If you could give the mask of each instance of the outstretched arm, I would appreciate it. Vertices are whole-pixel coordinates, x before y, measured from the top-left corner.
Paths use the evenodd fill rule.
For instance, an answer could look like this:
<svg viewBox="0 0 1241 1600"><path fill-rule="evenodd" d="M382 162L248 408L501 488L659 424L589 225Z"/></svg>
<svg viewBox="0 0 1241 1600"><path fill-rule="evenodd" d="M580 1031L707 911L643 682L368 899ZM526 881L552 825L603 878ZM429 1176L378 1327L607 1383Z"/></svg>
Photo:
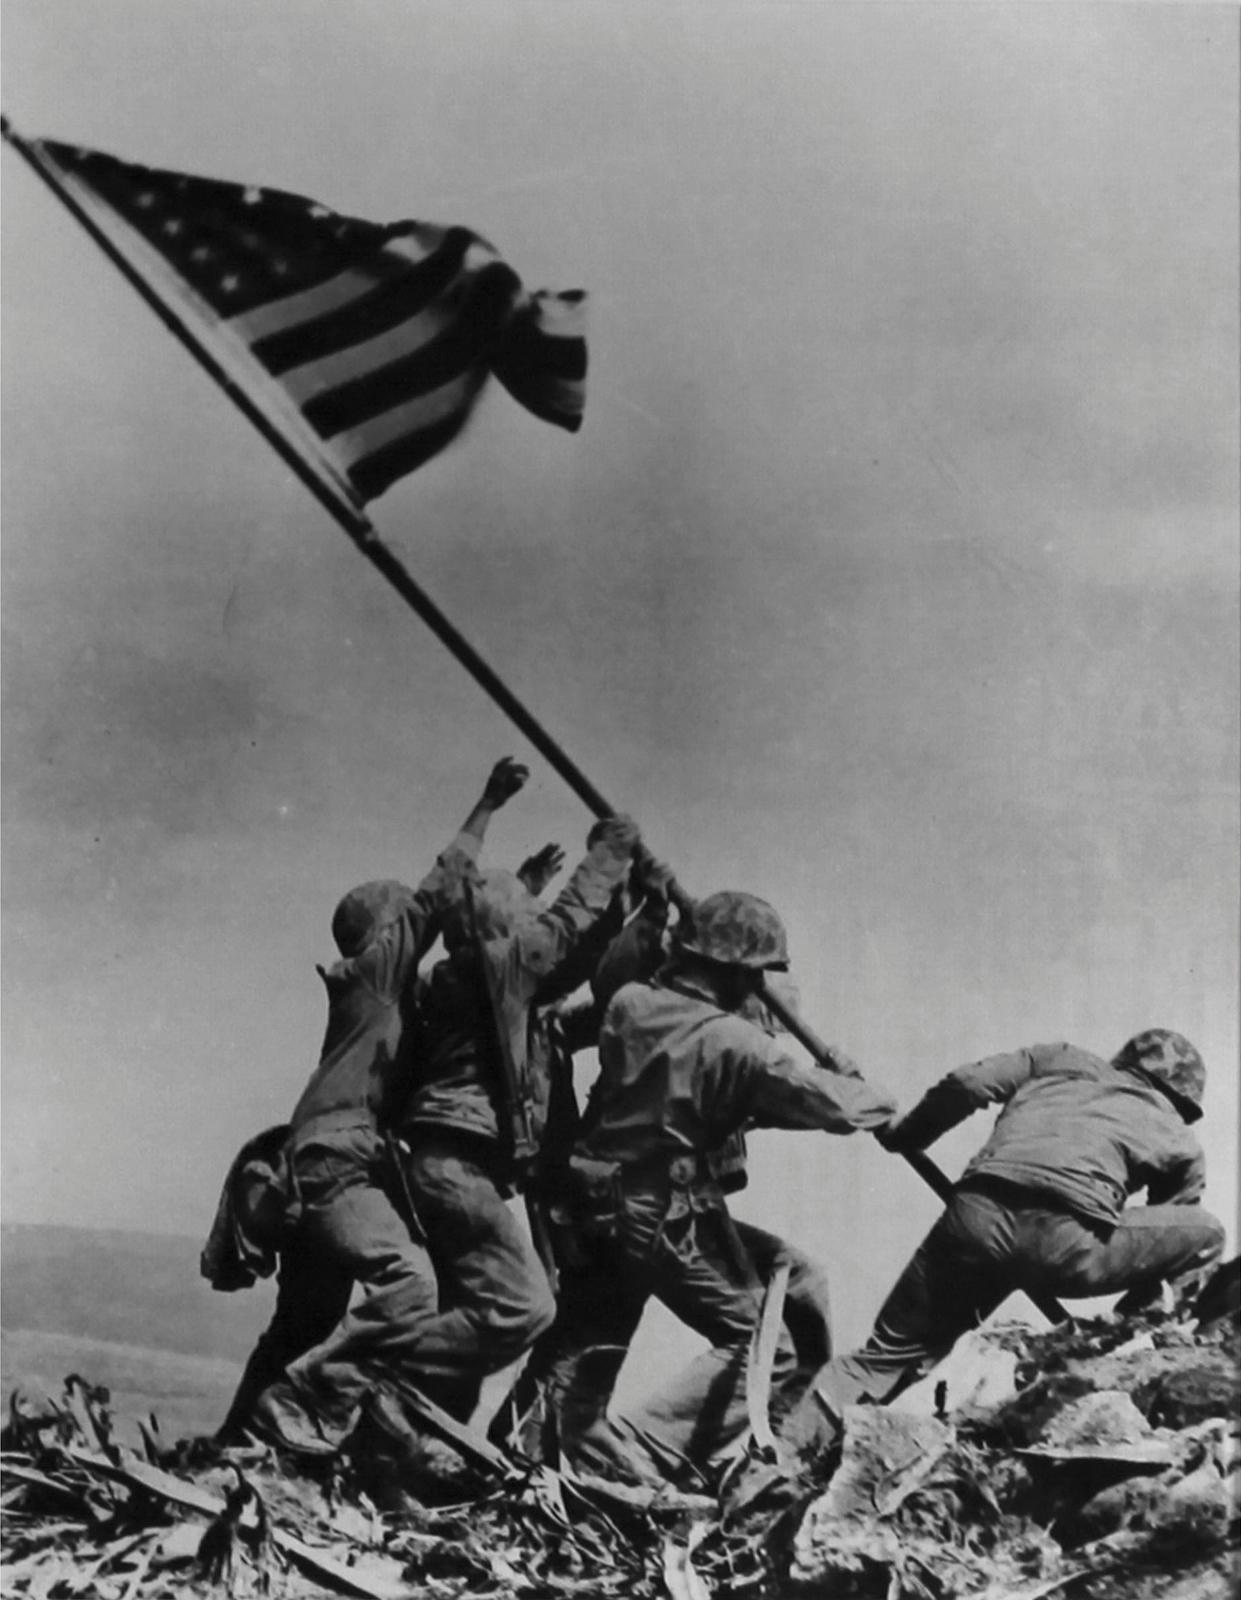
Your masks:
<svg viewBox="0 0 1241 1600"><path fill-rule="evenodd" d="M503 757L493 768L479 799L468 815L460 831L481 843L492 816L524 787L529 775L529 768L510 757Z"/></svg>
<svg viewBox="0 0 1241 1600"><path fill-rule="evenodd" d="M1029 1049L995 1055L954 1070L933 1086L916 1105L893 1121L878 1137L885 1148L898 1153L923 1150L974 1112L990 1104L1005 1104L1033 1074L1036 1064L1034 1053Z"/></svg>

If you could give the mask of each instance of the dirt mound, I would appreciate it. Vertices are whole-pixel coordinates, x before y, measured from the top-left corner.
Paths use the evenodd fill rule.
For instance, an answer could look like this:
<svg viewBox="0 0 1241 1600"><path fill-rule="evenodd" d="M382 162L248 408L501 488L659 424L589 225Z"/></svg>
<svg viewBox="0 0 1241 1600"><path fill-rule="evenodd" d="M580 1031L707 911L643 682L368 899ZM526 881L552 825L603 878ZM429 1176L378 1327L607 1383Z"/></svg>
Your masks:
<svg viewBox="0 0 1241 1600"><path fill-rule="evenodd" d="M1010 1325L978 1337L980 1381L971 1392L991 1399L934 1419L890 1408L853 1408L835 1470L810 1502L732 1520L707 1496L630 1490L506 1458L464 1429L426 1459L456 1461L439 1494L394 1482L376 1452L311 1472L261 1450L224 1453L202 1440L164 1448L152 1427L111 1417L106 1394L74 1376L55 1399L15 1398L4 1437L4 1593L50 1599L159 1600L176 1595L291 1597L346 1593L381 1600L520 1595L741 1600L810 1593L910 1600L1030 1600L1061 1594L1100 1600L1216 1600L1236 1593L1241 1442L1238 1324L1227 1306L1214 1318L1159 1316L1071 1323L1043 1335ZM443 1504L448 1483L459 1498Z"/></svg>
<svg viewBox="0 0 1241 1600"><path fill-rule="evenodd" d="M793 1589L920 1600L976 1595L982 1600L1035 1600L1035 1596L1078 1592L1099 1600L1236 1594L1241 1457L1240 1378L1237 1327L1225 1318L1204 1330L1196 1321L1153 1315L1145 1319L1097 1319L1036 1335L1012 1326L981 1337L978 1349L1016 1352L1015 1390L997 1406L938 1420L859 1406L847 1414L840 1464L826 1493L810 1505L796 1537L789 1576Z"/></svg>

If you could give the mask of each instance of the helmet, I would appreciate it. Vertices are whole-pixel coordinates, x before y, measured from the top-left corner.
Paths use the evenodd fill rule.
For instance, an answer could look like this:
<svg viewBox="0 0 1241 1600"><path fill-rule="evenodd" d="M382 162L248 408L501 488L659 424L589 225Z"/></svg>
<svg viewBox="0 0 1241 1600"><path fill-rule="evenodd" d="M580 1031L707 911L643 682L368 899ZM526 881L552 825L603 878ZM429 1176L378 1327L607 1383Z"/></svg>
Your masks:
<svg viewBox="0 0 1241 1600"><path fill-rule="evenodd" d="M722 965L737 966L760 970L786 970L789 960L786 931L781 919L773 907L762 899L744 892L725 890L711 895L696 903L688 926L679 925L675 938L676 947Z"/></svg>
<svg viewBox="0 0 1241 1600"><path fill-rule="evenodd" d="M516 873L498 868L472 873L469 882L474 915L473 921L479 937L484 940L500 938L511 934L520 924L538 916L542 905ZM469 922L463 897L450 907L444 918L443 937L447 948L460 948L466 940Z"/></svg>
<svg viewBox="0 0 1241 1600"><path fill-rule="evenodd" d="M358 955L376 936L383 927L397 919L414 899L414 892L406 886L393 880L374 880L355 887L341 899L333 915L331 929L333 937L343 957L348 958Z"/></svg>
<svg viewBox="0 0 1241 1600"><path fill-rule="evenodd" d="M1171 1099L1186 1121L1197 1121L1202 1115L1202 1102L1205 1084L1205 1065L1198 1051L1183 1035L1164 1029L1149 1029L1129 1039L1113 1061L1113 1065L1124 1070L1135 1071L1147 1078Z"/></svg>

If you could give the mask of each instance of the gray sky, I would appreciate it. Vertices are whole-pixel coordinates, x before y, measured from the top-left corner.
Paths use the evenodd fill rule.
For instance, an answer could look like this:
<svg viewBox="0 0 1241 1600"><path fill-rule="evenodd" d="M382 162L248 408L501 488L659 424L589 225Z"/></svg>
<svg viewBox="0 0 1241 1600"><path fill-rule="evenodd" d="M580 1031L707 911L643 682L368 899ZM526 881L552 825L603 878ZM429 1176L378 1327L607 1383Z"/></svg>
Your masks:
<svg viewBox="0 0 1241 1600"><path fill-rule="evenodd" d="M589 288L592 367L584 432L569 439L490 393L462 443L374 505L375 522L449 614L694 891L745 886L785 912L807 1018L907 1100L954 1064L995 1050L1064 1037L1107 1055L1142 1026L1180 1028L1207 1057L1210 1200L1232 1223L1237 1166L1238 644L1237 11L1232 6L866 4L228 3L6 0L4 106L21 130L95 145L136 161L295 190L362 217L463 222L492 238L532 286ZM357 879L422 873L500 753L530 754L504 719L367 565L11 151L4 155L4 1205L7 1218L201 1231L228 1160L245 1135L286 1115L318 1052L331 907ZM845 1338L856 1335L936 1208L916 1179L869 1140L762 1135L742 1213L786 1231L829 1265ZM496 824L493 856L511 860L551 837L577 851L589 817L537 758L531 787ZM970 1125L936 1152L953 1172L984 1130Z"/></svg>

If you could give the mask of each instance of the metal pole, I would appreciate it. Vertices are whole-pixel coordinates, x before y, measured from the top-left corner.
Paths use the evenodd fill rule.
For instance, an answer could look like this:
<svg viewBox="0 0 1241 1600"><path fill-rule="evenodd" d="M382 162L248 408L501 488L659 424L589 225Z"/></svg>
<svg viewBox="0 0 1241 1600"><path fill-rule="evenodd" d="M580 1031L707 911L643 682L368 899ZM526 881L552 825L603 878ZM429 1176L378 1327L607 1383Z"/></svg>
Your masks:
<svg viewBox="0 0 1241 1600"><path fill-rule="evenodd" d="M764 1003L790 1034L800 1042L822 1067L833 1071L830 1049L764 981L759 990ZM903 1158L945 1204L953 1197L955 1186L943 1171L923 1152L900 1152ZM1041 1312L1052 1322L1063 1322L1070 1319L1070 1314L1058 1300L1046 1294L1027 1290L1027 1295Z"/></svg>

